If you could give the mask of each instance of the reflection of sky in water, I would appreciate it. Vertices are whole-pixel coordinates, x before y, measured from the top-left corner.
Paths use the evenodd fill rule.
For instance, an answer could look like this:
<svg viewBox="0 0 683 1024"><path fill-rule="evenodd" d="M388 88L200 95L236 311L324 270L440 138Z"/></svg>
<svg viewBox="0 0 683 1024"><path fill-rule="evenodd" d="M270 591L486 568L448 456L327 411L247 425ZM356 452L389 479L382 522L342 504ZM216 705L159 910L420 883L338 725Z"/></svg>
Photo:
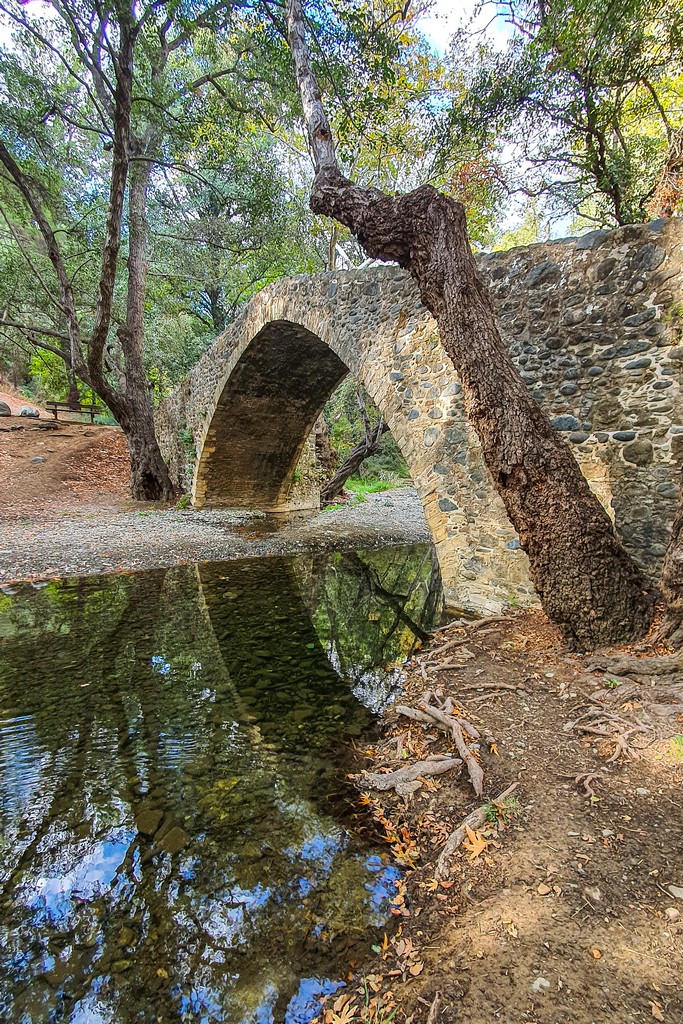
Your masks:
<svg viewBox="0 0 683 1024"><path fill-rule="evenodd" d="M307 1024L319 1013L322 1000L324 996L331 994L344 987L344 983L326 978L301 978L298 990L290 1000L285 1011L283 1024ZM262 1002L252 1014L244 1018L239 1024L279 1024L274 1017L274 1010L279 994L275 986L268 984L265 989Z"/></svg>
<svg viewBox="0 0 683 1024"><path fill-rule="evenodd" d="M335 646L334 641L330 641L327 647L327 655L334 670L343 678L348 679L354 696L366 707L375 714L379 714L392 699L404 682L404 675L400 668L396 667L386 669L379 667L370 669L352 665L343 665L339 654Z"/></svg>
<svg viewBox="0 0 683 1024"><path fill-rule="evenodd" d="M375 924L381 924L386 918L389 904L396 894L396 882L402 877L399 869L393 865L386 863L379 855L372 855L366 858L365 865L368 871L376 876L364 886L370 894L370 902L375 914Z"/></svg>
<svg viewBox="0 0 683 1024"><path fill-rule="evenodd" d="M43 904L50 919L56 923L65 923L71 913L73 896L82 901L94 898L110 887L136 833L122 829L105 841L89 845L89 849L75 860L70 870L63 874L45 875L34 880L35 894L29 905L36 909Z"/></svg>
<svg viewBox="0 0 683 1024"><path fill-rule="evenodd" d="M306 1024L315 1017L319 1009L321 1000L323 996L333 993L343 986L343 982L326 979L306 978L301 980L298 992L293 996L288 1005L285 1016L285 1024Z"/></svg>

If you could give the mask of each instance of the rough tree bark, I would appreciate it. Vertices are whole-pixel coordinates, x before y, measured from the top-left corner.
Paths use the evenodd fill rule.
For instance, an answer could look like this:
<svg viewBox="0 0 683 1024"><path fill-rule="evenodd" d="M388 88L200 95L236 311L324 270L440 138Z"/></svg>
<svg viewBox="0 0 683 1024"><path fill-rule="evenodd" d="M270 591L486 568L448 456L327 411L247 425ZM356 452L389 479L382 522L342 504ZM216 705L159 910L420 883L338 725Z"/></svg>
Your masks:
<svg viewBox="0 0 683 1024"><path fill-rule="evenodd" d="M532 577L544 609L575 645L584 648L643 636L653 619L653 592L648 580L622 549L610 520L589 487L569 449L526 389L500 336L488 293L479 275L468 242L463 206L428 185L402 196L388 196L374 188L359 188L341 174L319 87L311 66L301 0L287 0L288 36L315 168L310 204L313 211L333 217L351 229L370 257L399 263L416 280L423 302L436 319L442 342L460 376L467 416L479 439L487 468L530 562Z"/></svg>
<svg viewBox="0 0 683 1024"><path fill-rule="evenodd" d="M150 499L170 499L173 495L173 486L157 442L154 427L153 405L143 361L144 317L148 262L147 249L147 197L152 165L150 158L132 161L128 193L129 229L128 277L126 320L118 333L124 360L124 373L126 397L117 417L127 437L131 463L131 494ZM144 158L155 149L157 143L149 129L137 147Z"/></svg>

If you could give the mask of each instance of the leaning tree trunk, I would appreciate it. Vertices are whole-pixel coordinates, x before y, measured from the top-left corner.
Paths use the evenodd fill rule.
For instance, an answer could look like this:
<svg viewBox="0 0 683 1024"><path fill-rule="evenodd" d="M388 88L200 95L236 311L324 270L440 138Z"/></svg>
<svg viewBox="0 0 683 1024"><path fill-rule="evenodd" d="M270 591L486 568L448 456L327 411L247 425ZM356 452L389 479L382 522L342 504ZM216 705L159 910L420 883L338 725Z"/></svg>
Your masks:
<svg viewBox="0 0 683 1024"><path fill-rule="evenodd" d="M144 319L148 260L147 255L147 196L152 164L150 159L132 159L129 186L129 237L126 323L118 332L125 363L124 396L124 415L120 423L126 434L130 454L131 472L131 496L139 500L170 500L174 493L167 466L162 458L154 428L153 409L143 359ZM135 156L146 155L155 149L153 133L149 128L141 141L131 139L131 148Z"/></svg>
<svg viewBox="0 0 683 1024"><path fill-rule="evenodd" d="M146 394L134 394L128 393L124 401L113 410L126 438L130 457L130 491L133 498L140 501L159 500L171 500L174 496L174 489L155 434L153 410Z"/></svg>
<svg viewBox="0 0 683 1024"><path fill-rule="evenodd" d="M437 321L441 340L460 377L467 416L480 441L485 463L530 562L532 578L545 611L575 644L584 648L639 637L649 628L654 610L651 584L622 549L609 518L590 489L567 445L563 442L524 385L499 334L489 295L480 277L469 246L463 206L427 185L406 195L390 197L376 189L356 187L341 174L307 46L301 0L287 0L289 40L316 170L310 204L313 211L338 219L352 231L371 258L397 262L412 274L424 303Z"/></svg>
<svg viewBox="0 0 683 1024"><path fill-rule="evenodd" d="M129 215L128 280L125 323L119 327L117 332L123 358L123 369L119 372L121 391L112 390L100 372L98 382L106 391L105 398L125 434L130 454L130 495L137 500L171 500L174 492L167 467L161 455L155 432L153 409L143 359L144 319L147 270L147 238L146 205L151 166L150 160L133 160L130 176L128 201ZM137 156L142 148L136 140L132 140L130 146Z"/></svg>
<svg viewBox="0 0 683 1024"><path fill-rule="evenodd" d="M362 440L352 448L332 477L321 489L321 509L332 503L337 496L341 493L347 480L358 471L367 458L378 453L381 448L381 436L389 429L382 419L369 431Z"/></svg>

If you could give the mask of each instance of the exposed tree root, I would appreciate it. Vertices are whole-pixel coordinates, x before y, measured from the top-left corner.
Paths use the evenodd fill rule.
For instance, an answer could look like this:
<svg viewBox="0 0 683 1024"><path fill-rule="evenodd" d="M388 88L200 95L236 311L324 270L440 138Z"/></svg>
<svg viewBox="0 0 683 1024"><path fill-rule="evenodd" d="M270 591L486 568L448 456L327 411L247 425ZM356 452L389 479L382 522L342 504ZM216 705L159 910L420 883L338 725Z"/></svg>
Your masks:
<svg viewBox="0 0 683 1024"><path fill-rule="evenodd" d="M380 791L395 790L397 794L407 800L421 787L423 777L440 775L462 765L462 760L451 756L438 754L409 766L406 766L389 773L380 773L366 772L361 775L359 781L362 788L369 788Z"/></svg>
<svg viewBox="0 0 683 1024"><path fill-rule="evenodd" d="M562 778L571 779L577 787L582 788L585 796L590 800L596 797L595 792L591 785L592 781L604 771L603 767L593 772L588 772L580 773L576 775L572 774L560 773L558 777Z"/></svg>
<svg viewBox="0 0 683 1024"><path fill-rule="evenodd" d="M639 657L627 655L618 655L614 656L602 655L594 656L585 662L585 667L590 671L601 671L613 676L621 676L642 677L660 675L675 675L679 673L683 676L683 653L650 657Z"/></svg>
<svg viewBox="0 0 683 1024"><path fill-rule="evenodd" d="M445 651L467 645L470 641L469 637L454 639L440 645L431 645L429 651L429 657L432 658L436 655L442 655Z"/></svg>
<svg viewBox="0 0 683 1024"><path fill-rule="evenodd" d="M442 998L441 993L437 991L435 995L427 1017L426 1024L437 1024L440 1018L440 1014Z"/></svg>
<svg viewBox="0 0 683 1024"><path fill-rule="evenodd" d="M479 740L480 732L474 725L455 711L452 699L448 697L444 704L431 703L438 701L437 695L427 690L422 696L422 703L418 709L409 708L403 705L397 707L398 714L426 724L431 724L450 734L460 756L465 763L476 795L481 796L483 789L483 771L469 748L465 739L464 732L473 740Z"/></svg>
<svg viewBox="0 0 683 1024"><path fill-rule="evenodd" d="M468 828L473 829L481 828L487 820L487 804L472 811L463 821L457 829L452 832L438 857L435 874L438 879L445 879L449 873L449 863L451 858L466 838ZM491 802L499 807L505 799L511 795L518 786L520 782L515 782Z"/></svg>
<svg viewBox="0 0 683 1024"><path fill-rule="evenodd" d="M524 690L527 688L522 684L494 683L482 682L467 685L460 687L460 690L466 691L486 689L493 690L508 690L513 691Z"/></svg>
<svg viewBox="0 0 683 1024"><path fill-rule="evenodd" d="M457 671L464 670L467 666L461 663L447 662L439 665L435 664L427 663L426 667L428 672L435 673L446 671Z"/></svg>
<svg viewBox="0 0 683 1024"><path fill-rule="evenodd" d="M565 730L603 737L615 745L608 764L623 756L638 758L641 750L667 735L673 735L677 729L670 720L683 713L683 676L679 681L674 674L668 682L660 681L648 684L632 679L624 679L615 674L604 680L606 685L586 695L588 704L579 715L565 725ZM627 658L621 657L611 662L623 677L631 666L663 662L671 664L670 658ZM603 666L605 659L592 659L591 665ZM639 737L638 745L630 738Z"/></svg>

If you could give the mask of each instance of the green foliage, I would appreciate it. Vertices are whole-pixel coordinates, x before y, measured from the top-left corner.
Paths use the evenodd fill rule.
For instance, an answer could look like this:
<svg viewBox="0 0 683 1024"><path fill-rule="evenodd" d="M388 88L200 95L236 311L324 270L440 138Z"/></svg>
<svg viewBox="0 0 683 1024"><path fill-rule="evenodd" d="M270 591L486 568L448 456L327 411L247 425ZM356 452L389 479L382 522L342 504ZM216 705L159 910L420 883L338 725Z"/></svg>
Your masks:
<svg viewBox="0 0 683 1024"><path fill-rule="evenodd" d="M648 217L662 171L683 125L683 9L677 0L627 0L600 6L592 0L556 0L550 5L525 0L499 3L498 12L513 29L508 47L501 52L461 36L451 48L450 72L459 77L463 87L444 119L444 134L456 144L468 141L483 151L490 146L499 157L508 188L533 197L544 197L556 214L582 214L593 225L642 221Z"/></svg>
<svg viewBox="0 0 683 1024"><path fill-rule="evenodd" d="M188 426L179 428L178 433L178 437L186 452L188 462L193 462L196 458L196 450L195 446L194 435L192 431Z"/></svg>
<svg viewBox="0 0 683 1024"><path fill-rule="evenodd" d="M505 823L514 817L518 816L521 812L521 805L516 797L511 796L506 798L500 803L491 801L484 805L484 811L486 820L489 824L497 826L501 822Z"/></svg>
<svg viewBox="0 0 683 1024"><path fill-rule="evenodd" d="M360 495L364 496L373 493L379 493L396 488L399 485L394 481L388 481L377 479L368 479L357 477L351 477L346 481L345 488L350 491L355 495Z"/></svg>
<svg viewBox="0 0 683 1024"><path fill-rule="evenodd" d="M518 225L503 232L495 241L495 250L504 251L512 248L534 244L547 239L549 226L537 199L532 199L525 206L522 217Z"/></svg>
<svg viewBox="0 0 683 1024"><path fill-rule="evenodd" d="M330 443L338 457L338 462L342 461L353 447L364 438L364 424L360 413L356 396L358 385L354 378L348 375L338 387L326 405L323 414L330 433ZM383 435L381 451L377 454L366 459L362 466L363 481L389 481L406 480L410 478L408 466L396 443L389 433ZM361 386L361 395L373 426L378 422L380 415L379 411Z"/></svg>
<svg viewBox="0 0 683 1024"><path fill-rule="evenodd" d="M683 735L675 735L671 742L671 750L675 759L683 762Z"/></svg>
<svg viewBox="0 0 683 1024"><path fill-rule="evenodd" d="M146 212L148 241L144 328L144 365L156 402L164 398L255 292L278 277L323 270L339 256L343 266L359 263L365 255L347 231L308 210L309 158L284 33L282 8L263 0L231 5L139 5L133 15L145 21L135 43L131 147L150 170ZM459 142L441 130L444 104L461 84L421 36L418 19L430 0L397 8L391 0L311 0L307 5L315 67L323 85L344 168L361 183L371 182L390 191L410 189L429 180L466 203L472 238L480 244L490 241L492 216L501 198L501 181L491 147ZM46 18L38 5L0 0L0 29L12 35L0 65L0 137L35 186L62 248L84 337L95 323L110 187L113 129L109 102L104 104L87 51L104 14L98 5L65 0ZM67 327L51 264L34 221L16 188L0 178L0 371L25 379L44 398L65 399L69 381L55 362L68 348ZM110 386L119 387L122 363L119 329L128 316L128 211L124 213L105 372ZM376 474L397 472L401 459L388 438ZM116 41L122 8L110 8L105 15L110 39ZM356 426L352 418L338 429L342 449ZM114 69L107 46L99 54L112 79Z"/></svg>

